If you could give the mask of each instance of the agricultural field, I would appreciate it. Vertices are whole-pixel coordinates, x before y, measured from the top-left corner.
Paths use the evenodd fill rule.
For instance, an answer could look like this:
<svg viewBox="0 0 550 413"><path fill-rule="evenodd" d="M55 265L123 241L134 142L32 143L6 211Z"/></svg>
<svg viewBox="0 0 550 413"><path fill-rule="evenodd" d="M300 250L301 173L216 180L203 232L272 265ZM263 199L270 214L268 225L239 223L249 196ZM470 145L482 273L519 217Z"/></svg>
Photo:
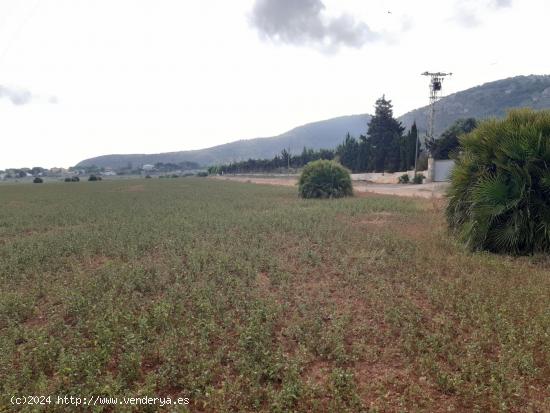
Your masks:
<svg viewBox="0 0 550 413"><path fill-rule="evenodd" d="M37 411L35 406L14 406L9 402L12 395L73 395L187 397L191 404L164 411L205 412L550 412L550 257L541 255L521 258L468 252L447 234L444 216L444 201L361 194L353 198L320 201L298 199L296 188L192 178L0 186L0 411ZM163 411L160 407L96 406L89 409L49 405L42 411Z"/></svg>

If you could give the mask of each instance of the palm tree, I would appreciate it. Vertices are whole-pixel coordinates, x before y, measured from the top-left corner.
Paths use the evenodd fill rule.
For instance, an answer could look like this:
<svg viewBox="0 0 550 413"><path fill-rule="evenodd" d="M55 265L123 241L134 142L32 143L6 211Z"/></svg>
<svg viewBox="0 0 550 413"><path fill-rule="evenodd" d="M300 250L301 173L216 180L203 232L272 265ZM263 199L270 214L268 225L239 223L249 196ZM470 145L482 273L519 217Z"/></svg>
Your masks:
<svg viewBox="0 0 550 413"><path fill-rule="evenodd" d="M472 250L484 250L522 254L550 251L550 111L534 111L527 109L511 110L505 119L484 121L473 132L460 138L461 151L451 177L451 186L448 193L449 199L447 216L450 227Z"/></svg>

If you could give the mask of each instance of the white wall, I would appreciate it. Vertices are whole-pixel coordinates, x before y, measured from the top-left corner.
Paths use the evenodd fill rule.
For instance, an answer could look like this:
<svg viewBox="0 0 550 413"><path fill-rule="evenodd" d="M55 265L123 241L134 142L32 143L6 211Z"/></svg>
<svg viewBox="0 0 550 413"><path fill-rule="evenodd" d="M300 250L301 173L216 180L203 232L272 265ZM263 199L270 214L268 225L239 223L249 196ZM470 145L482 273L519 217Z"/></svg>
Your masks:
<svg viewBox="0 0 550 413"><path fill-rule="evenodd" d="M449 181L451 172L454 167L454 160L435 160L434 165L434 182L442 182Z"/></svg>
<svg viewBox="0 0 550 413"><path fill-rule="evenodd" d="M399 177L407 173L411 182L414 177L414 170L409 171L404 171L392 173L370 173L352 174L352 181L366 181L375 183L388 184L394 184L398 183ZM427 171L418 171L418 174L422 174L427 177Z"/></svg>

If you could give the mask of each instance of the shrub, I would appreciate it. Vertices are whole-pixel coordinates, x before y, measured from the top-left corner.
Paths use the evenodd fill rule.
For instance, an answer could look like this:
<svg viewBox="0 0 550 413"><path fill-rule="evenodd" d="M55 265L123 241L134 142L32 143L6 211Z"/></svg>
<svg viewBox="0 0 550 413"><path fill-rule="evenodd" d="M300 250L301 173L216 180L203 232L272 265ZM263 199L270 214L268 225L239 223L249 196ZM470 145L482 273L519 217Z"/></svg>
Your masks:
<svg viewBox="0 0 550 413"><path fill-rule="evenodd" d="M146 174L145 179L152 179L151 175L147 175Z"/></svg>
<svg viewBox="0 0 550 413"><path fill-rule="evenodd" d="M103 179L99 176L97 176L92 174L92 175L89 176L88 181L100 181Z"/></svg>
<svg viewBox="0 0 550 413"><path fill-rule="evenodd" d="M349 171L337 162L325 160L317 160L306 165L303 170L299 180L299 193L304 198L338 198L353 195L352 183Z"/></svg>
<svg viewBox="0 0 550 413"><path fill-rule="evenodd" d="M68 177L64 179L64 182L72 182L72 179Z"/></svg>
<svg viewBox="0 0 550 413"><path fill-rule="evenodd" d="M79 182L80 180L78 176L74 176L72 177L68 177L63 180L66 182Z"/></svg>
<svg viewBox="0 0 550 413"><path fill-rule="evenodd" d="M402 174L398 179L398 183L401 184L408 184L410 181L409 175L407 174Z"/></svg>
<svg viewBox="0 0 550 413"><path fill-rule="evenodd" d="M43 179L39 177L35 177L33 181L33 183L43 183Z"/></svg>
<svg viewBox="0 0 550 413"><path fill-rule="evenodd" d="M460 139L461 151L451 176L451 186L448 193L449 199L447 216L450 227L470 249L517 254L527 254L550 250L550 111L537 112L527 109L510 111L505 119L484 121L476 130Z"/></svg>
<svg viewBox="0 0 550 413"><path fill-rule="evenodd" d="M198 172L196 176L199 177L206 177L208 176L208 172L200 171L202 172Z"/></svg>
<svg viewBox="0 0 550 413"><path fill-rule="evenodd" d="M422 184L425 178L426 177L422 174L415 174L415 176L413 178L413 184Z"/></svg>

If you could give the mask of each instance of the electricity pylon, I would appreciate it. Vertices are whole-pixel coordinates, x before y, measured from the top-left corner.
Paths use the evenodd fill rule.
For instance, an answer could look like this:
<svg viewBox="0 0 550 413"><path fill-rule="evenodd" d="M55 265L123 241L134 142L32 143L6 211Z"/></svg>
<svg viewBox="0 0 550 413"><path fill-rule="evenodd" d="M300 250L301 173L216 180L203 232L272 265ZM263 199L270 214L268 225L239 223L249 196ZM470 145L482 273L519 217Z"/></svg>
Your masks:
<svg viewBox="0 0 550 413"><path fill-rule="evenodd" d="M442 84L445 77L453 75L450 73L434 72L425 72L421 74L424 76L430 76L430 99L429 97L430 104L430 108L428 120L427 137L432 138L434 137L435 111L436 102L441 99L442 95Z"/></svg>
<svg viewBox="0 0 550 413"><path fill-rule="evenodd" d="M430 107L428 117L428 122L427 129L426 140L433 140L434 136L435 121L436 113L436 103L441 99L442 95L442 84L445 77L453 75L452 73L434 72L429 72L427 71L421 74L421 75L430 77L430 92L429 103ZM417 170L417 156L415 159L415 175ZM433 179L433 177L428 177L429 180ZM418 148L418 141L417 146Z"/></svg>

